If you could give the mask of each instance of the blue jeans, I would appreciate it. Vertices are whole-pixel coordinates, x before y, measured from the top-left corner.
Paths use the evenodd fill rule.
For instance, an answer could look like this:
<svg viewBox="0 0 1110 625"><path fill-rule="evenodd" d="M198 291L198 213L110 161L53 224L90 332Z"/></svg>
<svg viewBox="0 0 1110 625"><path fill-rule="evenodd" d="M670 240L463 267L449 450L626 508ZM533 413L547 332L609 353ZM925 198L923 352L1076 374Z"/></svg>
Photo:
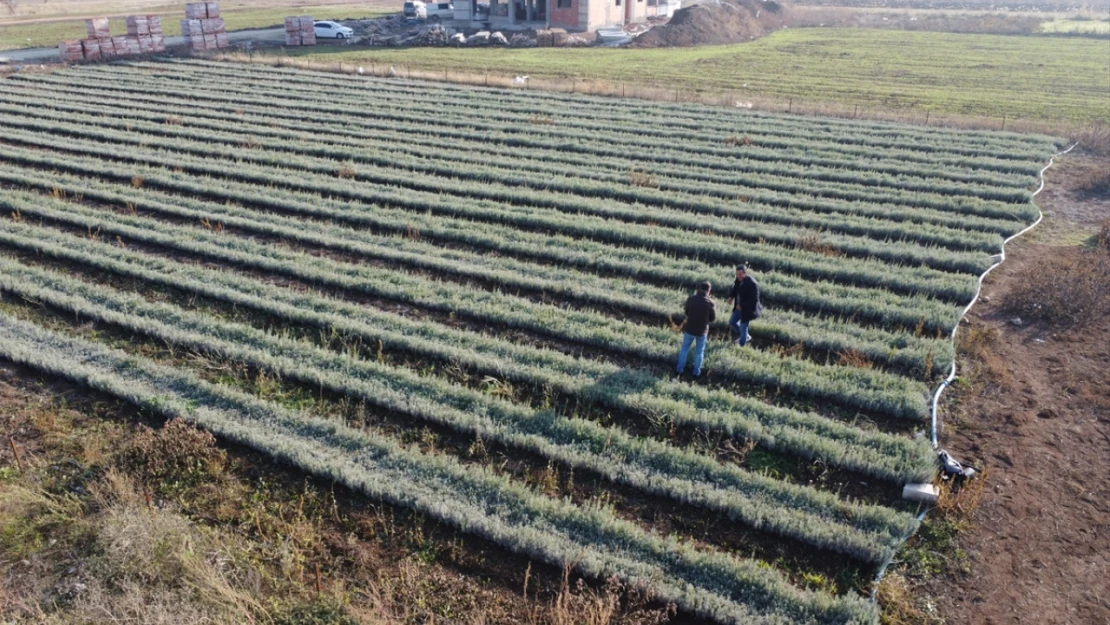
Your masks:
<svg viewBox="0 0 1110 625"><path fill-rule="evenodd" d="M696 336L684 333L682 345L678 356L677 369L677 373L682 373L685 369L688 353L692 344L696 343L693 366L693 375L698 377L701 373L701 369L704 357L707 335Z"/></svg>
<svg viewBox="0 0 1110 625"><path fill-rule="evenodd" d="M751 339L750 335L748 331L750 322L741 322L741 317L742 313L738 310L734 310L728 322L729 326L738 333L738 337L735 342L741 346L745 346Z"/></svg>

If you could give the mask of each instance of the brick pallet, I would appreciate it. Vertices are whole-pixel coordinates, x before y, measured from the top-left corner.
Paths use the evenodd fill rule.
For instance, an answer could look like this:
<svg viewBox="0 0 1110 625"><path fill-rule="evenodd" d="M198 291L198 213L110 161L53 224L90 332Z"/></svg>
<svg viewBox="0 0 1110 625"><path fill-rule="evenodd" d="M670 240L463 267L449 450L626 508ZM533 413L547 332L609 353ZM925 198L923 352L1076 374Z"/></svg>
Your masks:
<svg viewBox="0 0 1110 625"><path fill-rule="evenodd" d="M100 40L96 39L86 39L81 41L83 59L87 60L98 60L102 57Z"/></svg>
<svg viewBox="0 0 1110 625"><path fill-rule="evenodd" d="M86 20L86 31L88 38L77 41L64 41L59 46L59 51L63 61L71 62L85 60L98 60L124 56L165 52L165 41L160 17L155 15L132 15L125 18L128 34L124 36L111 36L108 18L99 17Z"/></svg>
<svg viewBox="0 0 1110 625"><path fill-rule="evenodd" d="M62 41L59 45L59 52L62 60L67 62L80 61L84 59L84 54L81 41L77 40Z"/></svg>
<svg viewBox="0 0 1110 625"><path fill-rule="evenodd" d="M93 39L102 39L110 37L110 23L108 18L103 17L99 17L86 20L86 29L88 38Z"/></svg>
<svg viewBox="0 0 1110 625"><path fill-rule="evenodd" d="M310 16L300 16L298 17L286 17L284 21L285 26L286 46L290 47L295 46L301 46L316 45L317 42L314 27L314 19Z"/></svg>
<svg viewBox="0 0 1110 625"><path fill-rule="evenodd" d="M132 15L126 17L127 32L129 36L150 36L150 29L149 20L147 16Z"/></svg>
<svg viewBox="0 0 1110 625"><path fill-rule="evenodd" d="M191 3L186 5L186 19L181 20L182 33L192 50L214 50L228 47L229 41L226 33L224 20L219 17L218 3Z"/></svg>

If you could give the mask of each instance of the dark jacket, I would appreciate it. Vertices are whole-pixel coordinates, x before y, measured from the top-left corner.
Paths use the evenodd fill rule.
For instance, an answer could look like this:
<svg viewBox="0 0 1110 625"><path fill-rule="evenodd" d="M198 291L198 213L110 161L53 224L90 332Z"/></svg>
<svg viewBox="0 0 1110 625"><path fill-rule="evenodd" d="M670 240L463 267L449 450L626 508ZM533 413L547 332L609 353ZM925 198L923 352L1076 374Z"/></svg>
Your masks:
<svg viewBox="0 0 1110 625"><path fill-rule="evenodd" d="M699 291L687 299L684 308L686 319L683 332L695 336L706 335L710 325L716 318L715 303L706 293Z"/></svg>
<svg viewBox="0 0 1110 625"><path fill-rule="evenodd" d="M741 310L741 323L747 323L760 317L763 311L758 284L749 274L743 281L736 280L727 298L733 301L733 310Z"/></svg>

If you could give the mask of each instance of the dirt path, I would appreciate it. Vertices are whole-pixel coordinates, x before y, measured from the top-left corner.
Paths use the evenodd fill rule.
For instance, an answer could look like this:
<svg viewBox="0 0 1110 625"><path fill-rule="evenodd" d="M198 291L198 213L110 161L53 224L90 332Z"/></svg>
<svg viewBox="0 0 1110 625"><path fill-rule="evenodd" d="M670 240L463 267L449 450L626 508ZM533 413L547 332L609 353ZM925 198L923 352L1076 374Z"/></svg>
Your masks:
<svg viewBox="0 0 1110 625"><path fill-rule="evenodd" d="M1034 298L1040 285L1053 278L1038 271L1052 259L1081 257L1077 243L1092 226L1110 217L1110 199L1070 191L1090 163L1082 157L1068 160L1048 174L1046 192L1037 198L1047 215L1044 229L1008 251L1008 260L985 285L986 301L978 305L961 332L982 332L984 336L997 336L986 349L987 373L965 390L957 386L944 403L941 445L957 457L985 466L987 483L981 502L972 516L973 527L957 541L967 556L962 564L949 567L947 576L924 585L946 623L1014 624L1110 624L1110 315L1080 331L1059 332L1044 324L1016 324L1001 304L1009 293L1026 291ZM966 566L966 575L953 571Z"/></svg>

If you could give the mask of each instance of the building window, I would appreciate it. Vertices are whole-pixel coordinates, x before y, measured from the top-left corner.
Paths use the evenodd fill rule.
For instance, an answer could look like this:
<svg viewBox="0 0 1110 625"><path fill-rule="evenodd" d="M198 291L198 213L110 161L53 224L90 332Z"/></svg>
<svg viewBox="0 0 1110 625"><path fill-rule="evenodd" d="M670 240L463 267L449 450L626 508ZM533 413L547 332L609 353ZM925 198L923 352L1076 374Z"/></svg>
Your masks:
<svg viewBox="0 0 1110 625"><path fill-rule="evenodd" d="M615 6L621 6L621 0L615 0Z"/></svg>
<svg viewBox="0 0 1110 625"><path fill-rule="evenodd" d="M557 0L557 8L572 8L572 0Z"/></svg>
<svg viewBox="0 0 1110 625"><path fill-rule="evenodd" d="M649 6L657 6L657 0L647 0L648 7Z"/></svg>

